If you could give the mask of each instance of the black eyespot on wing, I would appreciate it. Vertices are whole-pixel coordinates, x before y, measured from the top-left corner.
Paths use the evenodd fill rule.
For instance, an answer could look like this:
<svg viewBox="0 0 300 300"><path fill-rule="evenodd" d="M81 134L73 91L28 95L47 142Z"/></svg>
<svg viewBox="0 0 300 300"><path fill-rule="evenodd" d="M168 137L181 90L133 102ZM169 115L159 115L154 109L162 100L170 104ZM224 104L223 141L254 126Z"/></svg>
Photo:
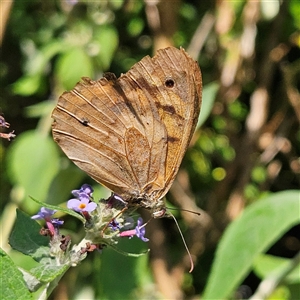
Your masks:
<svg viewBox="0 0 300 300"><path fill-rule="evenodd" d="M171 78L169 78L165 80L165 86L168 88L173 88L175 84L174 80Z"/></svg>

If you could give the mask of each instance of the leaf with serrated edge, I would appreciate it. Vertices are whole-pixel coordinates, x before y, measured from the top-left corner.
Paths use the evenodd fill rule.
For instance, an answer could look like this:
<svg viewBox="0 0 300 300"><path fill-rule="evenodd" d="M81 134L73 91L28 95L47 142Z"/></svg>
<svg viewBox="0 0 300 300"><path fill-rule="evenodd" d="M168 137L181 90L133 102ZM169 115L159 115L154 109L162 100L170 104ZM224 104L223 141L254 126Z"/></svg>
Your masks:
<svg viewBox="0 0 300 300"><path fill-rule="evenodd" d="M0 248L0 259L1 281L1 300L12 300L10 299L19 300L27 300L32 299L32 295L30 293L27 288L21 272L7 254Z"/></svg>

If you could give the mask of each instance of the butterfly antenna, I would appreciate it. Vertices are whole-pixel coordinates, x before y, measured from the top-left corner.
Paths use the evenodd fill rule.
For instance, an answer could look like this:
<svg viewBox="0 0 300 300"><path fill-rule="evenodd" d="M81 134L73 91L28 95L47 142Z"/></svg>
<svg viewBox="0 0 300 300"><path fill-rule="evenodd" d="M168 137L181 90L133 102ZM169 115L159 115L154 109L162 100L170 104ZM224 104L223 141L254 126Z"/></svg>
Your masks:
<svg viewBox="0 0 300 300"><path fill-rule="evenodd" d="M198 215L199 217L201 214L201 213L194 211L186 209L181 208L167 207L168 210L178 210L187 212Z"/></svg>
<svg viewBox="0 0 300 300"><path fill-rule="evenodd" d="M169 212L170 215L173 219L174 220L177 227L181 236L182 240L188 254L190 260L190 264L191 266L189 272L190 274L193 271L194 267L194 265L191 254L189 250L183 235L178 223L176 219L173 214Z"/></svg>

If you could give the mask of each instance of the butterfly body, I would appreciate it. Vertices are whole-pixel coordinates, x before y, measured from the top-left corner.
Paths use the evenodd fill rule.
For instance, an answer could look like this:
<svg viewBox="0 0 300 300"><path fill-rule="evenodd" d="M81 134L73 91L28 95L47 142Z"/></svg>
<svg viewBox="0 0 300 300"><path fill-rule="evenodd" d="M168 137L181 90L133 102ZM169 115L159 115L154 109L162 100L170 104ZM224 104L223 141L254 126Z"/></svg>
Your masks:
<svg viewBox="0 0 300 300"><path fill-rule="evenodd" d="M162 199L169 189L174 179L194 131L200 110L202 87L201 74L197 63L182 49L170 48L159 50L155 57L151 58L147 56L133 66L126 74L122 74L118 79L111 73L96 81L86 78L77 84L73 90L62 94L53 113L54 122L52 127L54 139L71 160L91 177L117 194L131 207L144 207L150 210L155 217L161 217L165 211L165 205Z"/></svg>

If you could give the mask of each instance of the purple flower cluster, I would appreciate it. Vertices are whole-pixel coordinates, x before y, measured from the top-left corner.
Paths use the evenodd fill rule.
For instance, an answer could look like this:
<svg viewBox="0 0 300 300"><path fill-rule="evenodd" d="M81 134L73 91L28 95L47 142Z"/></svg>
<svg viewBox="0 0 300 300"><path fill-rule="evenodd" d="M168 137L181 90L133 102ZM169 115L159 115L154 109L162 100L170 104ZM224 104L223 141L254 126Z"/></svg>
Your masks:
<svg viewBox="0 0 300 300"><path fill-rule="evenodd" d="M127 214L127 204L120 196L113 194L106 200L102 200L96 203L92 200L93 188L87 184L83 184L79 190L73 190L72 193L75 198L68 200L67 207L83 215L86 221L85 225L86 235L80 247L79 256L74 258L72 261L80 260L83 254L99 249L103 249L104 245L112 245L117 243L118 238L123 237L131 238L135 236L146 242L150 240L145 237L145 225L142 218L138 218L136 227L133 230L134 224L133 218ZM58 211L42 207L38 213L31 218L37 220L44 219L47 227L41 230L41 234L50 236L51 242L54 249L59 249L54 253L58 253L61 249L65 254L70 247L70 236L59 235L59 227L65 222L51 217ZM59 246L54 247L55 244Z"/></svg>

